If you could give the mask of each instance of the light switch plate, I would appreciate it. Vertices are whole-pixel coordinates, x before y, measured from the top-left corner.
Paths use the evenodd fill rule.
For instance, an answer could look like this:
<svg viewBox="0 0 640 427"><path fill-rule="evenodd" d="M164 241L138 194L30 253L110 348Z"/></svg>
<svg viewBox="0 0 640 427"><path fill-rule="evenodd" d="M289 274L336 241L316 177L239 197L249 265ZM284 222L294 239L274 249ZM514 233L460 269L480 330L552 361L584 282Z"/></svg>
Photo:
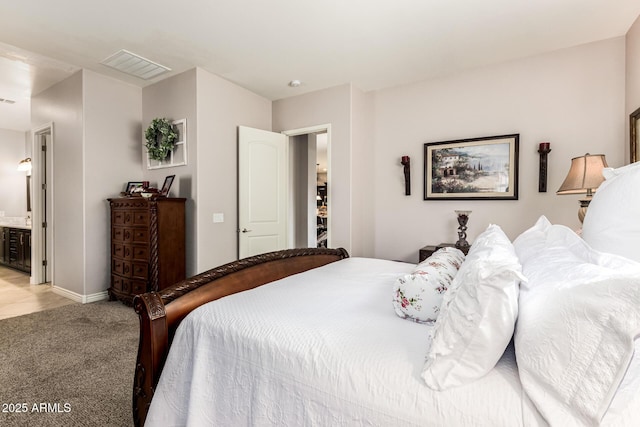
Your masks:
<svg viewBox="0 0 640 427"><path fill-rule="evenodd" d="M224 221L224 214L222 213L214 213L213 216L213 223L223 223Z"/></svg>

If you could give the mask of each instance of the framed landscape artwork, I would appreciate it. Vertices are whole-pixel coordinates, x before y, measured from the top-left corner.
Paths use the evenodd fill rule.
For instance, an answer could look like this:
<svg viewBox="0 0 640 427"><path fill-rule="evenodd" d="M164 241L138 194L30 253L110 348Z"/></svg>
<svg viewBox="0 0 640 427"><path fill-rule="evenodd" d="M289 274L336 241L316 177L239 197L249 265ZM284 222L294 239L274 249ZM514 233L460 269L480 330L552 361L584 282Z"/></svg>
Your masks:
<svg viewBox="0 0 640 427"><path fill-rule="evenodd" d="M518 176L519 134L505 135L428 143L424 143L424 200L518 200Z"/></svg>

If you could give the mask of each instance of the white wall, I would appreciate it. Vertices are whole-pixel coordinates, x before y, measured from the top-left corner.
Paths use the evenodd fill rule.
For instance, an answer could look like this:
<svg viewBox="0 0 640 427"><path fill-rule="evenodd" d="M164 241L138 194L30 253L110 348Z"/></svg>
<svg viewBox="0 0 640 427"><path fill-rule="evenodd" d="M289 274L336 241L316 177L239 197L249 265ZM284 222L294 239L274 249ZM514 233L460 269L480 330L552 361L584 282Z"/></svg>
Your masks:
<svg viewBox="0 0 640 427"><path fill-rule="evenodd" d="M27 209L26 194L26 172L17 170L19 162L27 157L25 146L25 132L4 129L0 129L0 174L0 211L3 211L5 216L22 217L26 216Z"/></svg>
<svg viewBox="0 0 640 427"><path fill-rule="evenodd" d="M269 130L271 125L271 104L268 100L208 72L196 68L143 88L143 130L155 117L166 117L170 119L187 119L187 133L188 165L149 171L144 167L143 178L161 186L166 175L176 174L176 179L172 187L171 196L186 198L186 241L187 275L189 276L224 263L237 259L237 126L244 125ZM213 224L212 220L213 213L224 213L225 222ZM141 158L144 158L144 151L141 147Z"/></svg>
<svg viewBox="0 0 640 427"><path fill-rule="evenodd" d="M110 285L110 211L106 198L117 197L128 181L139 181L142 175L140 167L141 136L141 90L142 89L84 69L83 87L84 129L84 166L83 170L84 182L84 243L86 264L84 281L85 285L84 294L91 295L107 289Z"/></svg>
<svg viewBox="0 0 640 427"><path fill-rule="evenodd" d="M141 112L140 89L119 81L86 70L82 70L32 98L32 126L39 127L50 122L54 123L53 146L53 178L53 233L54 237L53 258L54 285L84 297L106 291L110 284L110 219L107 198L118 196L127 180L137 180L141 179L139 148Z"/></svg>
<svg viewBox="0 0 640 427"><path fill-rule="evenodd" d="M351 91L352 141L352 160L351 164L352 170L352 251L354 256L374 257L374 253L375 222L374 202L377 191L372 184L376 172L374 164L375 155L374 150L373 125L372 94L363 92L352 86ZM388 141L389 144L395 141Z"/></svg>
<svg viewBox="0 0 640 427"><path fill-rule="evenodd" d="M457 240L454 209L468 209L473 211L470 217L468 234L470 243L490 223L500 224L509 237L514 238L544 213L552 222L578 228L577 210L579 196L557 196L555 192L567 173L571 158L589 153L605 153L610 166L621 166L625 160L621 143L625 138L624 84L625 60L624 38L616 38L521 60L483 68L440 79L373 92L375 173L372 183L375 189L375 257L417 261L419 247ZM520 133L519 201L423 201L423 143L506 134ZM538 144L543 141L550 141L548 193L538 193ZM401 155L410 155L412 162L412 196L404 196L403 172L399 164Z"/></svg>
<svg viewBox="0 0 640 427"><path fill-rule="evenodd" d="M31 104L32 128L39 127L49 122L54 122L53 165L53 232L54 236L53 263L54 285L65 289L80 295L84 295L84 267L86 262L84 250L84 194L87 186L84 181L83 116L83 71L79 72L33 97Z"/></svg>
<svg viewBox="0 0 640 427"><path fill-rule="evenodd" d="M332 247L344 247L351 255L352 237L352 221L351 152L351 85L343 85L324 90L284 99L273 102L273 132L279 132L326 124L331 124L330 157L329 171L330 181L328 185L330 197L329 206L331 242Z"/></svg>
<svg viewBox="0 0 640 427"><path fill-rule="evenodd" d="M555 192L566 175L572 158L588 152L605 154L611 166L624 163L624 45L624 38L616 38L521 60L478 69L439 79L366 93L348 85L276 101L273 105L273 130L281 131L328 123L332 124L332 213L333 247L345 246L352 255L416 261L420 246L457 240L455 209L472 209L468 234L470 242L491 222L499 223L512 239L529 226L543 213L552 221L578 229L577 209L579 196L556 196ZM519 201L423 201L423 143L503 134L520 133ZM548 193L538 193L538 143L550 141ZM404 196L404 177L400 159L404 154L412 157L412 195Z"/></svg>
<svg viewBox="0 0 640 427"><path fill-rule="evenodd" d="M637 109L640 108L640 18L639 16L626 35L626 115L627 117ZM628 119L626 123L625 142L625 160L628 161L630 157L629 124Z"/></svg>
<svg viewBox="0 0 640 427"><path fill-rule="evenodd" d="M198 164L197 217L198 242L197 261L198 271L203 271L237 259L238 252L237 191L237 128L241 125L271 131L271 102L266 99L202 69L197 69L197 85L198 147L197 160ZM224 213L224 223L213 223L212 219L213 213Z"/></svg>
<svg viewBox="0 0 640 427"><path fill-rule="evenodd" d="M197 273L196 260L197 252L196 245L198 232L196 222L196 200L197 182L196 178L197 164L196 156L198 143L196 100L197 96L196 85L196 70L192 69L143 88L142 93L142 128L139 137L139 161L141 165L143 179L160 188L163 184L165 177L169 175L176 175L170 191L171 197L179 197L186 198L186 272L187 276ZM153 119L165 117L171 120L187 119L187 165L153 170L148 170L146 164L146 152L143 148L144 138L143 134Z"/></svg>

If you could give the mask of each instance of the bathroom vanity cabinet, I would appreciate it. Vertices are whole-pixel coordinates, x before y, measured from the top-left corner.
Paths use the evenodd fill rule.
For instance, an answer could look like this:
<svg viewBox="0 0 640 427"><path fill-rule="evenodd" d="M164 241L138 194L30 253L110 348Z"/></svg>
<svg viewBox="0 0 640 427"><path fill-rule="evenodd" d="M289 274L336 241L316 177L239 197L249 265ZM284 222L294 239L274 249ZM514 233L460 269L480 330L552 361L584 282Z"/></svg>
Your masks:
<svg viewBox="0 0 640 427"><path fill-rule="evenodd" d="M0 228L0 265L9 267L29 273L31 272L31 230L24 228L8 227L4 226Z"/></svg>

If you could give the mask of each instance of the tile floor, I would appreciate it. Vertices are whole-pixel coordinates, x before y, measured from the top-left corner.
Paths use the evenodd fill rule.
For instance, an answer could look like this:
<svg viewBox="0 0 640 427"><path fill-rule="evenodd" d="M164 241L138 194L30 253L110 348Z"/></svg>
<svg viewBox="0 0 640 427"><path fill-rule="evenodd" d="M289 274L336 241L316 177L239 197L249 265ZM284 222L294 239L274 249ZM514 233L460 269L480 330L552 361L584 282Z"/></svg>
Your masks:
<svg viewBox="0 0 640 427"><path fill-rule="evenodd" d="M9 268L0 267L0 319L4 319L67 305L77 303L72 300L56 294L53 292L50 284L34 285L29 285L29 275Z"/></svg>

